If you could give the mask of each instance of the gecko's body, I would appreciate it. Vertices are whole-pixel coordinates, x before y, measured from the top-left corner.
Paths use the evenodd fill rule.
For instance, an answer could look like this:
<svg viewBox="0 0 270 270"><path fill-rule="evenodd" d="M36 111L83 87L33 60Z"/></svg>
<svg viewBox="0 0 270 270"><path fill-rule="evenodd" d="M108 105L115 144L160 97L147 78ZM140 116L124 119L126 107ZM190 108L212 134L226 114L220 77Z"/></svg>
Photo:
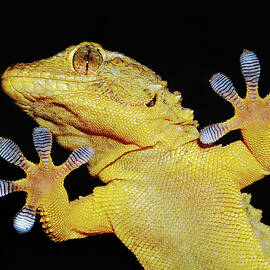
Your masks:
<svg viewBox="0 0 270 270"><path fill-rule="evenodd" d="M99 233L114 233L136 256L145 269L270 269L270 228L260 222L260 212L249 205L250 196L241 194L240 190L270 173L270 121L269 98L261 99L253 90L258 73L253 60L249 63L248 52L243 53L246 58L241 62L243 70L246 63L251 67L251 75L243 72L248 85L248 97L244 100L238 98L226 80L218 77L212 83L217 92L225 97L235 105L236 116L228 123L208 127L201 133L201 140L206 143L212 142L231 129L241 128L245 139L225 146L208 146L200 142L192 111L181 106L181 96L179 92L170 93L166 87L166 83L152 71L134 60L119 53L106 51L98 44L86 42L69 48L54 57L28 64L18 64L8 69L2 76L3 89L16 103L42 126L49 128L59 144L68 149L73 150L83 145L88 145L95 150L95 155L88 165L91 174L100 178L107 185L94 189L92 194L69 203L63 184L56 180L47 186L42 183L42 192L35 194L30 187L31 196L38 198L33 209L37 208L41 211L43 226L51 238L56 241L80 238Z"/></svg>

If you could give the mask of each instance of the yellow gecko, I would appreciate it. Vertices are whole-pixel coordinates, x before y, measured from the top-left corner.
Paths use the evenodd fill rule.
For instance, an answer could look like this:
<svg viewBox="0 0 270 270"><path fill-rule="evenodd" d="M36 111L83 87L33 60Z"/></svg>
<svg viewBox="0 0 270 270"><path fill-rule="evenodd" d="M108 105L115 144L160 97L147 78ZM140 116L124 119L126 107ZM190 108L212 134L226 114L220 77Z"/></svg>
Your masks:
<svg viewBox="0 0 270 270"><path fill-rule="evenodd" d="M43 228L53 241L62 241L104 233L113 233L134 253L144 269L270 269L270 227L260 222L262 212L250 206L250 195L241 193L241 189L270 174L270 95L263 99L258 94L258 83L260 72L259 60L253 51L244 51L240 58L241 69L247 86L247 95L245 99L240 98L227 76L220 73L214 75L210 81L214 91L233 104L235 116L228 121L206 127L199 134L192 110L181 107L181 92L169 92L166 82L148 68L121 53L107 51L97 43L83 42L47 59L25 64L17 64L7 69L2 76L2 87L6 94L41 126L33 131L34 144L41 160L37 167L25 159L19 149L12 141L5 139L0 140L0 155L26 171L26 178L13 182L0 180L0 196L22 189L28 193L26 204L14 219L14 228L21 233L28 232L34 224L36 211L40 213ZM94 189L92 194L70 202L63 184L65 175L71 170L87 162L90 174L101 179L105 185ZM74 152L62 166L54 166L50 157L51 132L60 145ZM237 141L225 146L212 144L232 129L241 129L244 141Z"/></svg>

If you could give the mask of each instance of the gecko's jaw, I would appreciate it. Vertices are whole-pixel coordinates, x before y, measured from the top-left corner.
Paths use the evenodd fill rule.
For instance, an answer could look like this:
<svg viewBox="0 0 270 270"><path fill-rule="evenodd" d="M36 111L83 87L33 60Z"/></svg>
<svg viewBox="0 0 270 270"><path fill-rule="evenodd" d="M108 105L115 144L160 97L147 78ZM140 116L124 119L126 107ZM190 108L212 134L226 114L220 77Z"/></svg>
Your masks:
<svg viewBox="0 0 270 270"><path fill-rule="evenodd" d="M24 97L24 95L15 89L10 78L3 78L2 81L2 88L7 95L20 107L25 111L28 111L29 107L30 107L31 103L29 100Z"/></svg>
<svg viewBox="0 0 270 270"><path fill-rule="evenodd" d="M28 112L33 102L35 102L37 98L37 96L34 97L32 92L31 90L33 86L32 82L30 81L33 81L29 78L24 77L23 74L17 74L16 69L10 68L8 68L2 75L1 77L2 81L1 80L2 88L7 95L21 108L25 111Z"/></svg>

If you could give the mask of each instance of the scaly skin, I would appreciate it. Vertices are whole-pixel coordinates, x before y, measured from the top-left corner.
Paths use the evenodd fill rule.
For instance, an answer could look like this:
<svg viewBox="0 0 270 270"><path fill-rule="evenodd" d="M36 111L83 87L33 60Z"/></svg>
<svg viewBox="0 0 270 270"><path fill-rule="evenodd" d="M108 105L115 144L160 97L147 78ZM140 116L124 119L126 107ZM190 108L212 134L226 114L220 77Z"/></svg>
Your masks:
<svg viewBox="0 0 270 270"><path fill-rule="evenodd" d="M76 46L72 46L53 57L28 64L18 64L7 69L2 78L2 89L26 112L37 121L40 126L47 127L62 146L70 150L74 150L82 145L88 145L95 150L95 157L88 162L89 172L98 177L107 185L94 189L92 194L69 203L64 187L55 180L56 186L50 185L50 197L42 202L42 220L50 229L49 236L55 241L62 241L75 238L80 238L99 233L115 233L119 238L136 256L145 269L270 269L270 228L260 222L261 212L249 206L250 196L241 194L240 190L269 174L270 154L268 98L264 99L247 96L241 110L235 110L236 118L227 125L225 133L231 129L241 128L245 139L225 146L204 145L200 141L192 111L181 106L181 96L179 92L170 93L166 87L166 83L152 71L134 60L119 53L106 51L100 45L90 42L85 42ZM202 141L209 144L210 138L201 134Z"/></svg>

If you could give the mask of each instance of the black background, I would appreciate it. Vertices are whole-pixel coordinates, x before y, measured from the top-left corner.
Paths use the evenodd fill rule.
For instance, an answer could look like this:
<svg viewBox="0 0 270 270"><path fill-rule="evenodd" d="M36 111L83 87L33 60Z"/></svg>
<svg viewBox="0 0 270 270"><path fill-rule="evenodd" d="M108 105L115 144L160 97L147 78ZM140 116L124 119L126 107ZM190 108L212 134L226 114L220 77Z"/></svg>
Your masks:
<svg viewBox="0 0 270 270"><path fill-rule="evenodd" d="M184 8L178 3L174 6L162 4L141 5L137 4L107 6L106 2L97 7L92 4L74 3L61 4L49 3L38 6L12 4L2 9L1 20L0 71L17 62L29 62L51 56L69 46L86 40L101 43L106 49L124 53L156 71L168 84L169 90L178 90L182 92L184 107L192 108L195 112L195 117L199 122L200 128L208 124L222 121L232 116L233 112L231 105L213 92L208 81L215 72L222 71L232 79L241 97L245 96L245 87L239 67L239 56L244 48L254 50L260 59L262 68L260 83L260 92L262 96L268 94L270 87L270 58L268 34L269 24L261 9L256 11L254 6L248 6L247 10L235 11L235 7L217 6L212 9L195 5L190 8ZM17 193L0 199L0 258L1 266L23 266L27 267L50 266L57 264L62 267L71 265L96 269L105 269L109 262L111 268L124 269L142 269L135 258L114 235L103 235L56 244L47 239L38 222L30 233L23 235L16 234L12 226L12 220L17 211L23 206L25 195ZM0 135L14 140L28 159L38 162L38 158L33 147L31 133L36 124L18 108L0 91ZM90 178L85 166L69 175L66 181L66 186L71 199L87 194L100 181ZM270 226L270 210L269 203L270 179L265 179L244 190L253 194L252 202L254 206L263 210L263 221ZM21 178L25 175L18 169L0 160L0 178L9 180ZM52 154L56 164L62 163L69 154L55 143ZM221 141L227 143L240 138L239 132L232 132Z"/></svg>

